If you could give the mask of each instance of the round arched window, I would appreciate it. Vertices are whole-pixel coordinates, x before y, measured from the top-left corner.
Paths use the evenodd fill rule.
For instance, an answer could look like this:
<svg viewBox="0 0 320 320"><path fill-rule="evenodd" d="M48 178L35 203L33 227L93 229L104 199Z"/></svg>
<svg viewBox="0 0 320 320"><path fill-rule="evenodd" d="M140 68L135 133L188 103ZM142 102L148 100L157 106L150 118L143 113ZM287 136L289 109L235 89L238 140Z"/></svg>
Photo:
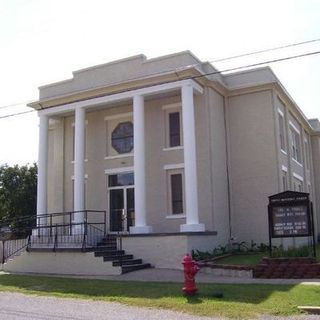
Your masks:
<svg viewBox="0 0 320 320"><path fill-rule="evenodd" d="M119 154L127 153L131 152L133 148L133 123L131 122L122 122L124 123L119 123L113 131L112 134L112 146Z"/></svg>

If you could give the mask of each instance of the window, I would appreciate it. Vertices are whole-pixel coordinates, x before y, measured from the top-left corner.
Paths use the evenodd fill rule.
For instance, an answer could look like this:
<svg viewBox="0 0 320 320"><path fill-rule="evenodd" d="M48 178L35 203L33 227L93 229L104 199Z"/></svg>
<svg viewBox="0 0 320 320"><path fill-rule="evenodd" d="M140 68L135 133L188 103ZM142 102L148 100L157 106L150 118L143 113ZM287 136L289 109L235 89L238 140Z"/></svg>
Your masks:
<svg viewBox="0 0 320 320"><path fill-rule="evenodd" d="M181 103L172 103L174 104L163 105L162 108L164 116L165 134L164 139L164 150L177 149L182 148L183 144L183 135L182 110Z"/></svg>
<svg viewBox="0 0 320 320"><path fill-rule="evenodd" d="M283 170L282 171L282 190L285 191L288 189L287 176L287 172Z"/></svg>
<svg viewBox="0 0 320 320"><path fill-rule="evenodd" d="M184 210L183 209L183 191L182 176L181 172L176 174L172 174L170 175L171 195L171 213L174 214L182 214Z"/></svg>
<svg viewBox="0 0 320 320"><path fill-rule="evenodd" d="M303 190L303 182L300 180L296 178L295 179L294 177L293 182L294 191L302 192Z"/></svg>
<svg viewBox="0 0 320 320"><path fill-rule="evenodd" d="M181 145L180 130L180 112L171 112L173 113L169 113L169 147L174 147L179 146Z"/></svg>
<svg viewBox="0 0 320 320"><path fill-rule="evenodd" d="M123 122L118 124L112 133L111 140L112 147L120 154L128 153L132 151L133 149L133 126L132 122Z"/></svg>
<svg viewBox="0 0 320 320"><path fill-rule="evenodd" d="M305 156L306 166L307 170L310 170L310 162L309 147L308 142L309 141L305 140Z"/></svg>
<svg viewBox="0 0 320 320"><path fill-rule="evenodd" d="M285 138L284 120L284 118L282 114L278 113L279 127L280 144L280 146L281 150L286 151Z"/></svg>
<svg viewBox="0 0 320 320"><path fill-rule="evenodd" d="M130 173L125 173L113 174L108 176L108 187L116 187L121 186L134 185L134 176L133 172L128 172Z"/></svg>
<svg viewBox="0 0 320 320"><path fill-rule="evenodd" d="M300 135L296 130L292 128L291 130L291 134L292 152L292 158L296 160L299 163L301 163L301 150L300 139Z"/></svg>

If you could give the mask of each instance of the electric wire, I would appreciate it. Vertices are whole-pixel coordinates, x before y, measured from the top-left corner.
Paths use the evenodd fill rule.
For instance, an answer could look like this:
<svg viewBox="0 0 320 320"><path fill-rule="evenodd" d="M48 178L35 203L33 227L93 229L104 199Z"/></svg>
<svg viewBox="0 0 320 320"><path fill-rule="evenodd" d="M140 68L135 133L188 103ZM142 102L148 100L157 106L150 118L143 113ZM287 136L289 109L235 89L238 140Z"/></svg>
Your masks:
<svg viewBox="0 0 320 320"><path fill-rule="evenodd" d="M262 53L274 51L297 46L303 45L320 41L320 38L315 38L317 39L313 39L300 42L293 43L276 47L259 50L241 54L213 60L206 61L212 63L231 60L236 59L242 57L254 55ZM33 101L34 100L28 100L26 101L25 101L14 103L8 105L0 106L0 109L2 109L16 106L29 103ZM161 72L151 74L150 76L160 75L171 71L175 71L177 70L175 67L174 69L170 69L165 71L166 72L161 71ZM204 64L202 63L204 62L200 62L198 63L187 66L190 67L188 68L193 67ZM140 77L136 78L129 79L132 81L133 80L138 80L142 78ZM225 71L220 71L223 72ZM91 88L94 89L96 88Z"/></svg>
<svg viewBox="0 0 320 320"><path fill-rule="evenodd" d="M258 54L268 52L284 49L297 46L311 43L320 41L320 38L316 38L318 39L314 39L296 43L293 43L276 47L265 49L260 50L242 54L231 56L224 58L214 60L208 61L212 63L213 63L230 60L239 58Z"/></svg>
<svg viewBox="0 0 320 320"><path fill-rule="evenodd" d="M34 100L26 100L26 101L14 103L7 105L0 106L0 109L3 109L17 106L29 103L30 103Z"/></svg>
<svg viewBox="0 0 320 320"><path fill-rule="evenodd" d="M320 54L320 51L312 51L314 52L310 52L293 56L286 57L275 59L260 62L237 67L230 68L218 71L211 72L202 74L201 75L182 77L178 79L180 80L197 79L208 76L212 75L225 73L233 71L255 67L265 65L265 64L276 63L289 60ZM31 111L20 112L2 116L0 116L0 119L16 116L33 112L35 112L38 110L29 110ZM162 84L174 82L177 80L169 80L171 81L163 82ZM127 92L132 90L125 90L121 92ZM154 84L150 85L151 86ZM144 86L147 87L149 86Z"/></svg>

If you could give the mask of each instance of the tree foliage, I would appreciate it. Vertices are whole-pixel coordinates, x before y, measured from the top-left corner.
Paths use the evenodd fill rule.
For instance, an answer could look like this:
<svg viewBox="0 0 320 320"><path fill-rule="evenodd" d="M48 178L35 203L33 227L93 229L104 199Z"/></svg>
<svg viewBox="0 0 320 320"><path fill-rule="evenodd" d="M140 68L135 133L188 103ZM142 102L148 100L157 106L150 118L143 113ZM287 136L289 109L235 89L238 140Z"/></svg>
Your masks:
<svg viewBox="0 0 320 320"><path fill-rule="evenodd" d="M20 166L16 165L12 166L4 165L0 166L0 225L9 227L16 233L28 233L35 224L36 210L37 184L37 168L36 163L30 166L28 165Z"/></svg>

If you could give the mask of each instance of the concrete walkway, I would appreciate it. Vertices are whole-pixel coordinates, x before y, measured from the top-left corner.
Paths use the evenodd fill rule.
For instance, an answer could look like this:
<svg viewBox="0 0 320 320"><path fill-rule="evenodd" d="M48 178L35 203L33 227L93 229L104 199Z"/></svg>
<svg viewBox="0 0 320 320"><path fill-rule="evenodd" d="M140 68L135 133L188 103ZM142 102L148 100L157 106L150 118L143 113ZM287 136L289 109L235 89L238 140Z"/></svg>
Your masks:
<svg viewBox="0 0 320 320"><path fill-rule="evenodd" d="M182 283L184 278L183 271L181 270L149 268L151 269L145 269L121 275L109 276L92 276L88 275L84 276L70 275L44 275L47 276L72 277L76 278L95 279L111 280L122 281L142 281L153 282L151 281L160 282L173 282ZM200 271L196 277L196 282L201 283L214 283L237 284L297 284L320 285L320 279L264 279L242 278L229 277L215 276L211 274L207 274ZM7 274L4 272L0 272L0 274ZM40 276L45 274L36 274Z"/></svg>

